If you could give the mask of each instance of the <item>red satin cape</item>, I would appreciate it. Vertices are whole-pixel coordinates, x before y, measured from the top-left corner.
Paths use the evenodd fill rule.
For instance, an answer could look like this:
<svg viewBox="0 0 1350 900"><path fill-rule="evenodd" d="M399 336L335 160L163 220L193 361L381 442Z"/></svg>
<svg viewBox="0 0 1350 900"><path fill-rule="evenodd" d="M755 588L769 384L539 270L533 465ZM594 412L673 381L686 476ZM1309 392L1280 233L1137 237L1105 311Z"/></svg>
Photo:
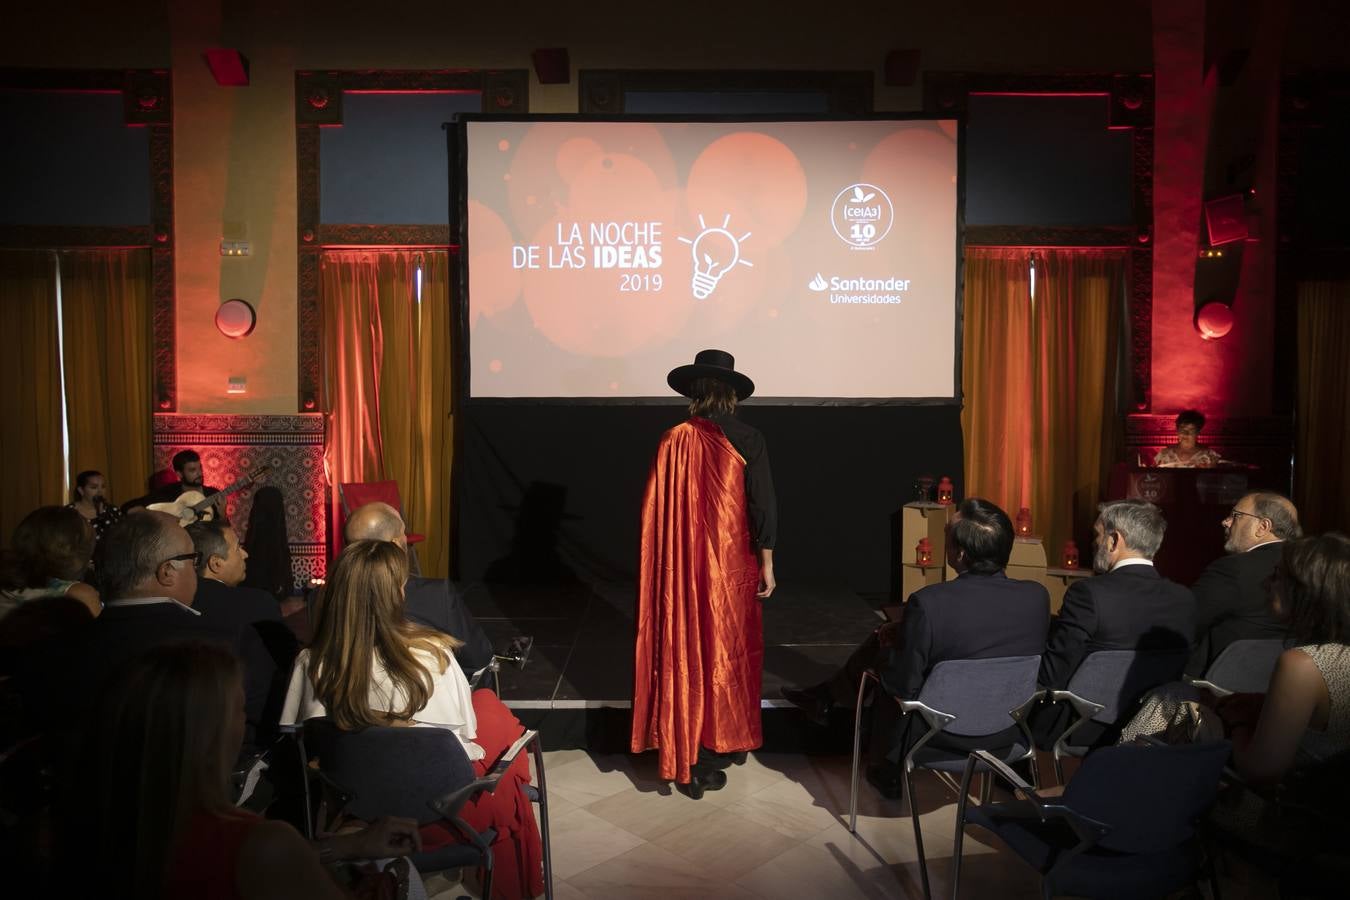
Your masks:
<svg viewBox="0 0 1350 900"><path fill-rule="evenodd" d="M665 433L658 448L643 503L631 751L659 750L659 777L688 784L700 744L722 753L754 749L762 743L760 708L763 655L761 608L756 596L761 572L749 533L745 487L745 461L715 423L696 416Z"/></svg>

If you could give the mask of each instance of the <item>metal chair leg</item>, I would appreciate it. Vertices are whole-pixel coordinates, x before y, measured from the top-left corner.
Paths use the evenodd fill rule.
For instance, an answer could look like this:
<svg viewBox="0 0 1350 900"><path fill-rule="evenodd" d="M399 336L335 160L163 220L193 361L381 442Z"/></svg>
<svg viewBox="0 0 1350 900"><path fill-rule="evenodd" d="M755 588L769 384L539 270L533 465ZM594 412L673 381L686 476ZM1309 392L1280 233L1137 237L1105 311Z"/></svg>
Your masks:
<svg viewBox="0 0 1350 900"><path fill-rule="evenodd" d="M540 819L544 871L545 894L546 900L553 900L553 879L551 859L551 845L549 828L546 780L540 740L536 736L532 749L535 762L536 787L539 797Z"/></svg>
<svg viewBox="0 0 1350 900"><path fill-rule="evenodd" d="M1062 761L1060 755L1056 752L1054 756L1054 770L1057 784L1062 787L1065 783Z"/></svg>
<svg viewBox="0 0 1350 900"><path fill-rule="evenodd" d="M849 824L848 829L851 833L856 834L857 804L858 797L860 766L860 751L862 712L865 696L869 680L877 680L877 675L868 669L863 674L860 680L855 710L853 740L851 781L849 811Z"/></svg>
<svg viewBox="0 0 1350 900"><path fill-rule="evenodd" d="M993 772L983 772L981 779L981 805L989 804L990 800L993 780Z"/></svg>
<svg viewBox="0 0 1350 900"><path fill-rule="evenodd" d="M975 766L973 758L968 763L963 773L958 800L953 852L952 873L952 900L957 900L959 888L959 881L963 847L964 830L966 811L969 800L970 787Z"/></svg>
<svg viewBox="0 0 1350 900"><path fill-rule="evenodd" d="M931 892L922 837L919 815L913 792L913 775L906 765L904 775L904 782L906 799L909 807L913 824L916 848L924 892L925 900L931 900Z"/></svg>

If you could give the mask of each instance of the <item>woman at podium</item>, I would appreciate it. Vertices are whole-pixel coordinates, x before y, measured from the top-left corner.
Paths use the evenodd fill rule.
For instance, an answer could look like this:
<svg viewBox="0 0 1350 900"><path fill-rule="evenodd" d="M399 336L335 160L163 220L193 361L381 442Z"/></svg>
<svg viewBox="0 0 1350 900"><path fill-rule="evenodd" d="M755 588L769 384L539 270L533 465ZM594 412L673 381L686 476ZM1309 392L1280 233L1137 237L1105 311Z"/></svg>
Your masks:
<svg viewBox="0 0 1350 900"><path fill-rule="evenodd" d="M1176 418L1175 425L1177 436L1177 443L1160 449L1154 459L1154 466L1164 468L1211 468L1223 462L1219 453L1213 449L1199 446L1198 437L1206 422L1205 416L1196 409L1183 410Z"/></svg>

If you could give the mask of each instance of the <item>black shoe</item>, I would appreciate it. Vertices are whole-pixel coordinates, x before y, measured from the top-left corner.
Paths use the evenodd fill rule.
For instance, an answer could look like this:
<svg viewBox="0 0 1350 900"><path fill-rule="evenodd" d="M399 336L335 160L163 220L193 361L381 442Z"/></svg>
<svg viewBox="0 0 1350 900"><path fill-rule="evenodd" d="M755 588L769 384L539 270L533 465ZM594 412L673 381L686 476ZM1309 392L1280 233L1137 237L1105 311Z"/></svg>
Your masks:
<svg viewBox="0 0 1350 900"><path fill-rule="evenodd" d="M823 727L828 726L829 714L834 705L831 698L826 690L819 687L804 689L797 689L784 687L780 689L783 697L801 710L808 721Z"/></svg>
<svg viewBox="0 0 1350 900"><path fill-rule="evenodd" d="M724 771L706 768L700 764L691 767L691 781L687 784L677 784L677 789L696 800L701 799L706 791L720 790L727 785L727 777Z"/></svg>
<svg viewBox="0 0 1350 900"><path fill-rule="evenodd" d="M885 798L891 800L899 800L903 795L903 780L898 767L869 764L866 769L866 780Z"/></svg>

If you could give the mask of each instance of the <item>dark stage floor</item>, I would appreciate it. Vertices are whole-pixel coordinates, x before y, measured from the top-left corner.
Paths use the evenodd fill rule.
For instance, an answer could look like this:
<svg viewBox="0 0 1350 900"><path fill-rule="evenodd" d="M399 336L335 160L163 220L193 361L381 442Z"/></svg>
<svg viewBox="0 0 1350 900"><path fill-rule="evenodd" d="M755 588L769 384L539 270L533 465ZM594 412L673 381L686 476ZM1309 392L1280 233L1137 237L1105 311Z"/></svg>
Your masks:
<svg viewBox="0 0 1350 900"><path fill-rule="evenodd" d="M532 635L536 641L524 670L504 664L500 684L501 698L532 726L542 727L552 746L592 746L611 743L602 734L624 731L632 694L635 587L631 584L556 586L473 585L464 590L472 613L499 650L518 634ZM812 685L831 675L878 623L880 614L871 602L838 585L794 583L780 586L764 607L765 661L762 704L766 711L766 739L769 732L768 711L788 706L779 693L781 685ZM591 712L590 716L561 715L564 711ZM602 711L622 712L622 716L596 715Z"/></svg>

